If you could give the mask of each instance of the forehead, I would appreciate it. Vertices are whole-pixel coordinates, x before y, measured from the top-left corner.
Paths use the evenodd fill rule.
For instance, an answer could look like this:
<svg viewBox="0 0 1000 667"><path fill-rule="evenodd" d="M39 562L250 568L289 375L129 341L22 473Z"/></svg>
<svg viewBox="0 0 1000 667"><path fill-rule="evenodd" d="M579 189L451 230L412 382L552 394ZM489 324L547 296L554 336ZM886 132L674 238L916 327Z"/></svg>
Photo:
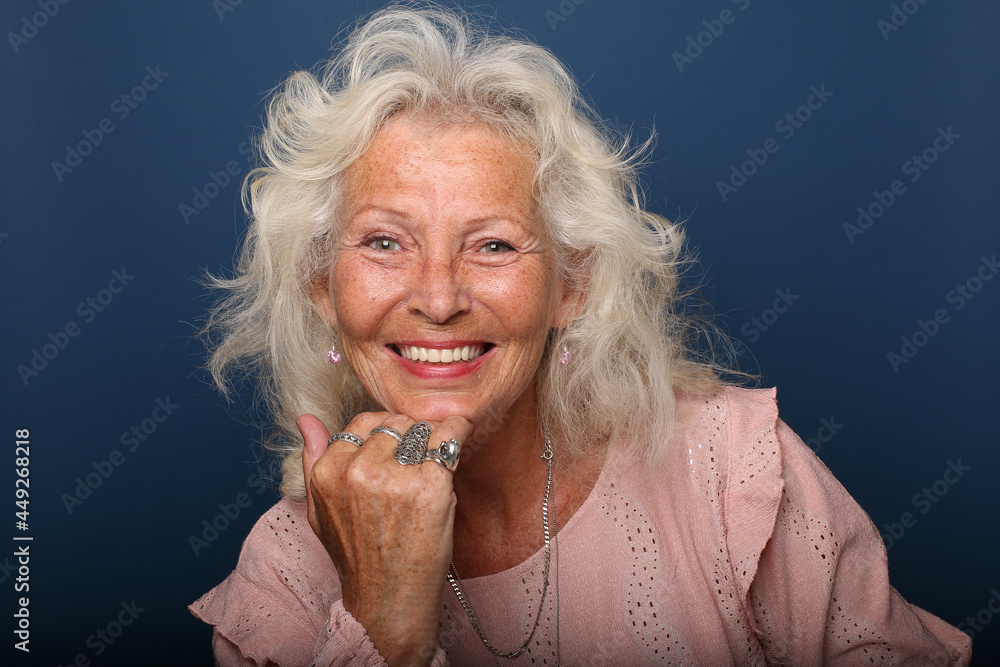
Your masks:
<svg viewBox="0 0 1000 667"><path fill-rule="evenodd" d="M428 197L437 195L478 199L511 206L526 214L534 210L533 179L535 162L528 147L506 137L485 123L399 115L388 122L378 131L366 152L345 173L348 197L352 209L370 204L370 198L419 193Z"/></svg>

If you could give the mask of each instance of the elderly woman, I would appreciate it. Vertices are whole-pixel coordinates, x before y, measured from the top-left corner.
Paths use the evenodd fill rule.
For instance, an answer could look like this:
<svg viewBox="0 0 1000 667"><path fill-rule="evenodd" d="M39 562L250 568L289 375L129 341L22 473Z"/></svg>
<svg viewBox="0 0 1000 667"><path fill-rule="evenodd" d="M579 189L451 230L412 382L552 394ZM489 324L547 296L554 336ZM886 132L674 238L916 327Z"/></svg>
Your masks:
<svg viewBox="0 0 1000 667"><path fill-rule="evenodd" d="M544 48L483 30L461 13L399 6L378 13L356 29L320 78L296 72L271 102L260 146L266 164L247 181L251 226L236 276L209 326L220 334L210 365L223 387L227 369L252 365L273 413L284 454L283 500L263 516L248 537L234 573L190 608L214 627L214 652L221 665L758 664L966 664L969 638L936 617L906 603L887 581L886 553L871 521L805 445L778 419L773 391L724 387L713 365L688 350L695 326L675 308L682 237L678 228L642 209L633 158L604 132L567 72Z"/></svg>

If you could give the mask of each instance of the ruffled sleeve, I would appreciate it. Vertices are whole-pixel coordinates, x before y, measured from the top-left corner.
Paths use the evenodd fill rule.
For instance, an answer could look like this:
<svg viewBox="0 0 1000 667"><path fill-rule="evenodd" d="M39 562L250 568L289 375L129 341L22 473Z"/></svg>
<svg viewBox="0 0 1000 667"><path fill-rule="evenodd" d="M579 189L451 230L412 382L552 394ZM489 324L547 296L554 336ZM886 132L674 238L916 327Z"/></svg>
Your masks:
<svg viewBox="0 0 1000 667"><path fill-rule="evenodd" d="M189 607L195 616L214 626L213 651L219 666L289 667L310 666L322 667L351 665L373 667L386 664L362 626L344 607L340 598L339 578L328 556L308 525L303 502L285 499L262 516L245 541L235 572ZM438 646L432 665L442 667L447 664L445 652Z"/></svg>
<svg viewBox="0 0 1000 667"><path fill-rule="evenodd" d="M872 521L813 452L778 417L772 391L767 392L769 405L760 405L763 391L751 392L728 391L731 440L724 513L729 551L753 629L770 664L807 665L895 664L900 665L967 665L971 657L971 638L939 618L908 603L889 585L886 552L880 536Z"/></svg>

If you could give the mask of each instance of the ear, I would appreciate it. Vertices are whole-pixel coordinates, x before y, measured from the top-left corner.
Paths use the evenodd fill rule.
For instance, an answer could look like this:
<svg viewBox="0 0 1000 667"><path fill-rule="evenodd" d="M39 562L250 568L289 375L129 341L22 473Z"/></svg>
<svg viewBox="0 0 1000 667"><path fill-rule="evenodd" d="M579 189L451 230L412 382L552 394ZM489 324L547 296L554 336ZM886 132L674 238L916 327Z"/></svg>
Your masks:
<svg viewBox="0 0 1000 667"><path fill-rule="evenodd" d="M582 310L586 302L586 292L580 290L574 293L567 293L562 302L553 320L552 328L561 329L567 327L579 314Z"/></svg>
<svg viewBox="0 0 1000 667"><path fill-rule="evenodd" d="M568 326L582 311L586 303L589 290L589 272L588 268L582 268L576 280L567 278L563 281L561 298L560 303L553 319L552 328L560 329ZM588 267L585 259L581 257L573 260L583 267Z"/></svg>
<svg viewBox="0 0 1000 667"><path fill-rule="evenodd" d="M328 281L322 276L318 276L310 283L310 291L312 300L321 316L332 328L337 329L337 324L336 309L329 288Z"/></svg>

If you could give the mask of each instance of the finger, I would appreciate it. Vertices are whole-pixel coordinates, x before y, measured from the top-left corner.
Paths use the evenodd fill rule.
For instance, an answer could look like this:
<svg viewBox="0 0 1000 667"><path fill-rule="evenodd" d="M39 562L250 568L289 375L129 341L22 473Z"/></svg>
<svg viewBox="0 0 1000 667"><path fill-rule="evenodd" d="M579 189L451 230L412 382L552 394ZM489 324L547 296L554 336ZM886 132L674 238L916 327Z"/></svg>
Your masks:
<svg viewBox="0 0 1000 667"><path fill-rule="evenodd" d="M459 442L459 450L471 434L473 427L469 421L462 417L454 415L447 418L432 431L428 445L429 450L438 449L452 440ZM450 475L457 470L457 460L454 468L450 470L436 461L430 460L425 460L425 465L421 463L421 469L434 470L440 470L440 474Z"/></svg>
<svg viewBox="0 0 1000 667"><path fill-rule="evenodd" d="M370 433L371 429L380 424L389 416L388 412L381 411L379 412L363 412L358 414L345 426L344 430L355 434L364 440L367 445L370 438Z"/></svg>
<svg viewBox="0 0 1000 667"><path fill-rule="evenodd" d="M310 484L312 471L316 462L325 452L327 448L326 444L329 438L329 433L322 421L313 415L305 413L298 418L297 425L303 437L304 443L302 457L303 472L307 496L307 502L312 506L312 501Z"/></svg>
<svg viewBox="0 0 1000 667"><path fill-rule="evenodd" d="M400 443L395 437L384 432L370 433L375 426L384 426L393 429L402 436L410 426L415 423L413 419L401 414L380 413L385 415L382 419L365 426L366 445L371 444L371 449L384 453L387 451L390 455Z"/></svg>
<svg viewBox="0 0 1000 667"><path fill-rule="evenodd" d="M308 461L310 468L315 461L326 452L329 433L326 427L320 419L310 414L304 414L299 417L297 424L304 441L304 461Z"/></svg>

